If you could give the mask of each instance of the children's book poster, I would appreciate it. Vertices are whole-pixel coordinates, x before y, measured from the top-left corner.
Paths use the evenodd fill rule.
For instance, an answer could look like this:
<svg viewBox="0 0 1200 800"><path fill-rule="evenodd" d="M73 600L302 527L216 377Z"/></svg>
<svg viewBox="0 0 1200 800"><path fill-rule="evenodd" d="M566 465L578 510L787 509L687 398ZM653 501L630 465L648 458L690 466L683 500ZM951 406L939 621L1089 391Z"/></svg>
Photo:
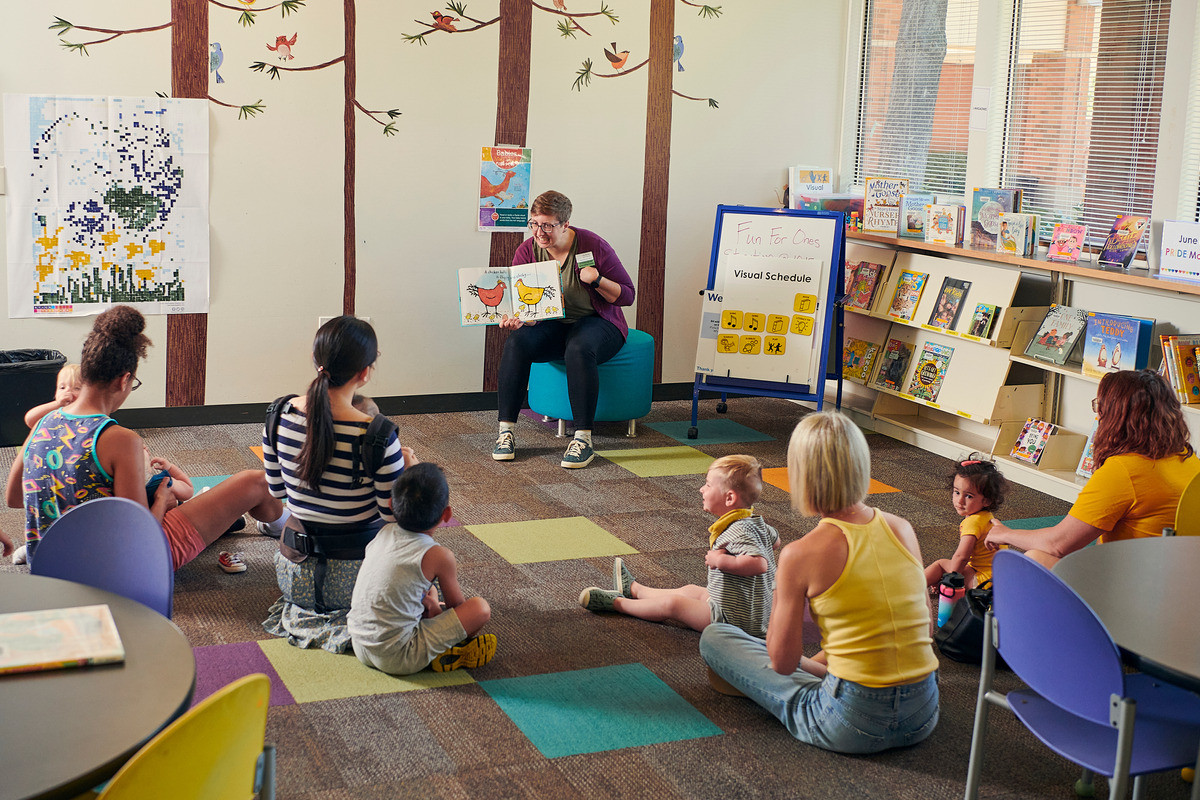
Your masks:
<svg viewBox="0 0 1200 800"><path fill-rule="evenodd" d="M478 230L493 232L526 232L529 221L530 183L532 157L530 148L496 146L486 147L482 148L480 179Z"/></svg>
<svg viewBox="0 0 1200 800"><path fill-rule="evenodd" d="M951 346L934 342L926 342L909 385L908 394L930 402L935 402L940 391L954 348Z"/></svg>
<svg viewBox="0 0 1200 800"><path fill-rule="evenodd" d="M505 267L464 268L458 271L460 310L460 325L465 326L497 324L506 316L526 321L534 321L564 317L560 276L557 262L551 261ZM581 263L591 256L591 251L577 255L577 261Z"/></svg>

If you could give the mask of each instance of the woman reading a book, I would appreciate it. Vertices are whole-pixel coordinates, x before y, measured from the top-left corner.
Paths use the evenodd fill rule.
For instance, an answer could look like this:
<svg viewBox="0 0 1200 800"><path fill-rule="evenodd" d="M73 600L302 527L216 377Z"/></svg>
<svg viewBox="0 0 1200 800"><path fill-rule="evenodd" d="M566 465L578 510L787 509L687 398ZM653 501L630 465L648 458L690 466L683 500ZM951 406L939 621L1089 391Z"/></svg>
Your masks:
<svg viewBox="0 0 1200 800"><path fill-rule="evenodd" d="M564 318L527 322L505 316L499 324L501 329L512 332L505 342L498 375L499 433L492 457L499 462L515 459L515 425L528 383L532 363L563 359L575 431L561 462L563 468L583 468L593 460L591 434L599 393L598 366L618 354L629 332L621 307L632 304L635 294L634 284L611 246L595 233L568 225L573 207L568 197L556 191L546 191L531 203L529 227L533 235L519 246L511 262L515 265L553 261L559 264Z"/></svg>
<svg viewBox="0 0 1200 800"><path fill-rule="evenodd" d="M1178 399L1166 381L1153 370L1111 372L1103 377L1093 404L1098 420L1092 446L1096 468L1066 517L1054 527L1032 530L1015 530L995 521L986 538L988 546L1010 545L1027 551L1028 555L1048 567L1098 538L1102 542L1156 536L1173 524L1181 494L1190 481L1200 473L1200 463L1189 441L1189 433Z"/></svg>
<svg viewBox="0 0 1200 800"><path fill-rule="evenodd" d="M263 470L244 470L179 506L166 480L161 482L151 498L147 493L143 440L138 434L118 424L110 417L141 384L135 373L151 342L145 334L145 318L134 307L117 305L98 315L83 345L81 364L82 389L75 401L44 416L32 430L8 476L6 499L9 507L25 509L27 556L31 564L38 544L52 523L70 508L101 497L125 497L147 508L164 528L175 569L190 561L247 512L263 523L282 527L284 513L281 502L270 496ZM72 491L62 492L62 486L72 487Z"/></svg>

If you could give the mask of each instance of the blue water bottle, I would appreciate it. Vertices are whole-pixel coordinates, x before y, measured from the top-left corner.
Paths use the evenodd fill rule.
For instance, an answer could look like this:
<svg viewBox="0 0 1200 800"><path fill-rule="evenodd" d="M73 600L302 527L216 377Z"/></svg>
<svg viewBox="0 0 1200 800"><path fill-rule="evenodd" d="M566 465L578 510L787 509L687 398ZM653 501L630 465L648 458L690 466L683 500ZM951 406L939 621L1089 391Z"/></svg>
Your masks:
<svg viewBox="0 0 1200 800"><path fill-rule="evenodd" d="M937 620L937 627L942 627L948 620L955 603L965 592L965 580L962 574L955 572L946 572L938 584L938 594L939 598Z"/></svg>

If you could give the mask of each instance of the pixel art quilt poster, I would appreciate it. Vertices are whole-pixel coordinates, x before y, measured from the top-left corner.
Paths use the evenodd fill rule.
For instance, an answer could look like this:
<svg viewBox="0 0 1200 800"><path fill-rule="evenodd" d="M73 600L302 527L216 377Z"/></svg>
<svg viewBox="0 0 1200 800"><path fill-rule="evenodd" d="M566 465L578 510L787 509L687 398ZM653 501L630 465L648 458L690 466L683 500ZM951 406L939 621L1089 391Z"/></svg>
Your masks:
<svg viewBox="0 0 1200 800"><path fill-rule="evenodd" d="M206 100L128 97L79 97L6 94L4 98L5 148L8 182L7 227L10 317L78 316L98 313L113 304L130 304L149 314L208 312L209 287L208 188L208 105Z"/></svg>

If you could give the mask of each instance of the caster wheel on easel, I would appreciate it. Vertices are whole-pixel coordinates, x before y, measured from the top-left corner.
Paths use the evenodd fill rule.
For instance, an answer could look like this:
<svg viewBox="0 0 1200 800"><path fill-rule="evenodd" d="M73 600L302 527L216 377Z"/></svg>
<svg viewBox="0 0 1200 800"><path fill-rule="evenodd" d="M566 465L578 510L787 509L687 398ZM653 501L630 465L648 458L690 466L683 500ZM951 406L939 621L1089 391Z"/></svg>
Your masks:
<svg viewBox="0 0 1200 800"><path fill-rule="evenodd" d="M718 414L723 414L727 413L727 404L724 402L719 402L716 406L716 410Z"/></svg>
<svg viewBox="0 0 1200 800"><path fill-rule="evenodd" d="M687 439L693 440L698 438L698 429L695 425L688 428L687 435Z"/></svg>

